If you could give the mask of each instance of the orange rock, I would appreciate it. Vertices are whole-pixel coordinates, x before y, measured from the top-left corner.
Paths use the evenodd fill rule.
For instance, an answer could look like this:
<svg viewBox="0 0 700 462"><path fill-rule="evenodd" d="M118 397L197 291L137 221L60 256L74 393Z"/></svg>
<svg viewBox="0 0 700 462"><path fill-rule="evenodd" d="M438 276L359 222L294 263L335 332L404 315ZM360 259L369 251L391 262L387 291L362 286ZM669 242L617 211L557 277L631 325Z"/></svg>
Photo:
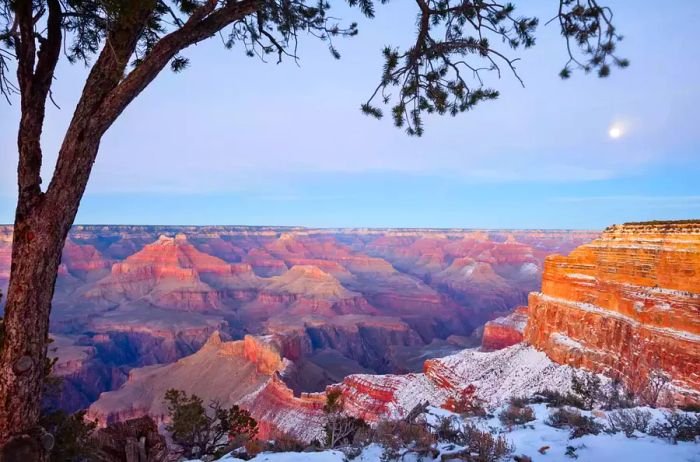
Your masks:
<svg viewBox="0 0 700 462"><path fill-rule="evenodd" d="M529 294L529 321L525 331L525 340L544 351L555 361L621 378L633 390L640 390L647 381L650 371L657 370L670 377L673 397L677 402L700 403L700 223L679 222L618 225L609 227L600 238L573 251L568 257L552 256L546 260L541 293Z"/></svg>
<svg viewBox="0 0 700 462"><path fill-rule="evenodd" d="M484 327L482 342L482 349L486 351L498 350L513 345L522 341L524 332L528 317L528 307L517 307L512 313L504 317L500 317L486 323Z"/></svg>

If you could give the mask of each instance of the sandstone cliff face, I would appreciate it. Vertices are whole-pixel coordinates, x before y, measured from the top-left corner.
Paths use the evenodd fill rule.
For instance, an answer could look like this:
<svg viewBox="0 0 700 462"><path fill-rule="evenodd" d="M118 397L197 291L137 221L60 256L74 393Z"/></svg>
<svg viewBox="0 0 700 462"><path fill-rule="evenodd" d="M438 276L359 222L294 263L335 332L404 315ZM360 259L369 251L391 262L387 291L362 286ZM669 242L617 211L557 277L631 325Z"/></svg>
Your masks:
<svg viewBox="0 0 700 462"><path fill-rule="evenodd" d="M530 315L524 339L545 352L557 362L585 368L620 378L634 391L644 386L651 370L661 371L671 377L675 401L700 403L700 223L651 223L614 226L607 229L600 238L573 251L568 257L555 256L547 257L541 292L530 294L529 305Z"/></svg>
<svg viewBox="0 0 700 462"><path fill-rule="evenodd" d="M512 313L506 316L497 318L486 323L484 327L482 341L482 350L488 351L501 349L523 341L523 335L528 319L528 307L517 307Z"/></svg>

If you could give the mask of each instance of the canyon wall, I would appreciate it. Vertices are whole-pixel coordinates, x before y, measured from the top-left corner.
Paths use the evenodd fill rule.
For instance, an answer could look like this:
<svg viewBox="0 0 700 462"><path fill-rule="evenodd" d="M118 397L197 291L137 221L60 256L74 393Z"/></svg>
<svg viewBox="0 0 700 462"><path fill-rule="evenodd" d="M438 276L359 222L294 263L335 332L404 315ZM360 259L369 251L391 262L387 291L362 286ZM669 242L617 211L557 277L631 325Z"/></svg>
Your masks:
<svg viewBox="0 0 700 462"><path fill-rule="evenodd" d="M529 318L524 339L560 363L584 368L622 379L631 390L643 390L651 374L664 373L671 381L672 398L678 403L700 403L700 222L667 222L618 225L610 227L597 239L574 250L567 256L551 256L546 259L541 292L531 293L529 299Z"/></svg>
<svg viewBox="0 0 700 462"><path fill-rule="evenodd" d="M524 306L516 308L513 312L506 316L500 317L487 322L484 326L482 341L482 350L489 351L501 349L513 345L522 341L524 332L528 319L528 307Z"/></svg>

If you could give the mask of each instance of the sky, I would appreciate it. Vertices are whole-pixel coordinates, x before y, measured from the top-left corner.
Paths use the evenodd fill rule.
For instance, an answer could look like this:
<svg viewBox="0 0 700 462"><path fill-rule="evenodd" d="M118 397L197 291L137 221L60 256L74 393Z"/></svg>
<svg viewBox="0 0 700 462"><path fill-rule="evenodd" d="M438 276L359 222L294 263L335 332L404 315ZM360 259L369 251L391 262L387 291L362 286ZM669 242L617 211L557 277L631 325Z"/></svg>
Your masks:
<svg viewBox="0 0 700 462"><path fill-rule="evenodd" d="M700 3L695 0L674 0L673 8L646 1L609 0L619 31L625 36L618 53L631 60L631 66L604 79L578 72L564 82L557 75L567 58L564 42L555 25L543 25L556 12L556 0L521 1L521 13L541 17L536 47L519 53L517 68L525 87L509 74L489 76L486 83L502 92L500 98L455 117L428 117L423 138L409 137L388 120L376 121L358 110L379 81L383 45L407 45L415 35L415 7L412 1L398 0L377 8L377 17L370 22L337 2L335 15L360 22L359 36L335 41L343 57L335 61L321 41L301 39L298 64L288 60L280 64L246 57L240 48L226 50L217 37L184 51L192 66L177 75L165 70L124 112L105 136L75 223L85 224L294 225L324 227L598 228L627 221L700 218L700 49L695 45ZM60 109L49 106L42 142L45 157L42 178L48 184L59 147L88 70L63 61L57 69L53 95ZM12 223L16 197L18 99L0 107L0 223ZM621 130L621 137L610 137L612 127Z"/></svg>

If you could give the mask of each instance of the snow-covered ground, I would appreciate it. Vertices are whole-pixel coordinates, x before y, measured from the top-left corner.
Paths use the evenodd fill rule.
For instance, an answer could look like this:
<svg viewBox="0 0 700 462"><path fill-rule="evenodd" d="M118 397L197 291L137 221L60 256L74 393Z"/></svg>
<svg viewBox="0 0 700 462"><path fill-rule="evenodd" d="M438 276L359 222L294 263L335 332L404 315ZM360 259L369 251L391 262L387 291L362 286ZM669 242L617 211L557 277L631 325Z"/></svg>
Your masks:
<svg viewBox="0 0 700 462"><path fill-rule="evenodd" d="M535 420L524 426L520 426L509 430L503 426L497 417L486 419L469 419L469 421L484 429L503 434L515 448L513 454L503 460L512 460L513 455L527 455L537 462L700 462L700 443L680 442L675 445L665 440L640 433L633 438L627 438L623 433L609 434L602 432L597 435L587 435L580 438L569 439L569 429L559 429L546 425L545 421L553 410L542 403L531 405L535 412ZM250 460L254 462L343 462L350 460L340 451L327 451L311 453L263 453ZM401 462L440 462L443 454L453 453L461 448L455 445L440 443L438 447L440 454L435 459L429 458L418 459L413 453L403 458ZM352 460L359 462L379 462L383 452L383 448L373 443L364 449L360 455ZM458 422L463 422L458 416L442 409L431 408L427 419L429 423L436 424L440 418L456 418ZM232 456L226 456L219 462L243 462ZM568 446L575 448L576 459L565 454ZM648 409L657 420L664 415L658 410ZM543 455L538 451L545 446L549 447ZM608 423L603 417L596 417L600 423ZM499 408L493 414L497 415L504 408ZM592 413L583 411L587 416Z"/></svg>

